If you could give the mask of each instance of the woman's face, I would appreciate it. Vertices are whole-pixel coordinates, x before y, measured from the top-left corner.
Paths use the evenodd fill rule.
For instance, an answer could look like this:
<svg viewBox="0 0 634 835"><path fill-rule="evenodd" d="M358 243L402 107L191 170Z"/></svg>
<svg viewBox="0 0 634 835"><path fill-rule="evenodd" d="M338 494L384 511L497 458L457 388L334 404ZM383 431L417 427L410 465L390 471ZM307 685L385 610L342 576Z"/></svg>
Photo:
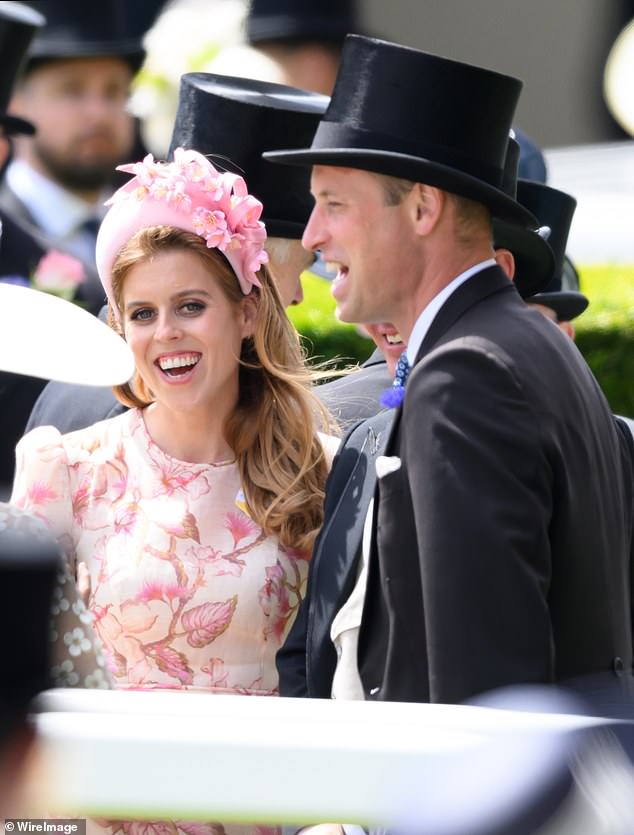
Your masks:
<svg viewBox="0 0 634 835"><path fill-rule="evenodd" d="M240 347L243 339L252 334L255 306L246 298L237 305L229 301L222 290L220 281L198 256L185 250L173 249L137 264L131 268L124 280L122 291L123 318L125 337L134 354L137 370L154 396L156 402L176 411L194 411L198 409L231 410L237 402Z"/></svg>

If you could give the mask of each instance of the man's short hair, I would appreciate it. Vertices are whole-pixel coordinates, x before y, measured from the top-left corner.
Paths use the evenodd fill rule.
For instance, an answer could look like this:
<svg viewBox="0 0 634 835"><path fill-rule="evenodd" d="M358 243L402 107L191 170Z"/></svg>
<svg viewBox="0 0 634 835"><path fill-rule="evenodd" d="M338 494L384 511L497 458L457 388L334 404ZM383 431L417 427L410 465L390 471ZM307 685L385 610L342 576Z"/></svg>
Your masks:
<svg viewBox="0 0 634 835"><path fill-rule="evenodd" d="M455 213L455 231L459 242L467 244L472 242L473 238L480 236L485 228L491 233L492 218L490 210L481 203L459 195L449 193L450 198L454 205Z"/></svg>
<svg viewBox="0 0 634 835"><path fill-rule="evenodd" d="M483 228L491 226L491 214L488 208L482 204L470 199L447 191L448 195L454 206L456 222L456 232L461 243L467 243L471 241L474 234L481 234ZM415 181L386 175L377 174L382 183L385 203L388 206L398 206L415 185Z"/></svg>
<svg viewBox="0 0 634 835"><path fill-rule="evenodd" d="M387 175L377 174L381 181L383 186L385 206L396 206L400 204L404 198L413 188L415 184L414 181Z"/></svg>

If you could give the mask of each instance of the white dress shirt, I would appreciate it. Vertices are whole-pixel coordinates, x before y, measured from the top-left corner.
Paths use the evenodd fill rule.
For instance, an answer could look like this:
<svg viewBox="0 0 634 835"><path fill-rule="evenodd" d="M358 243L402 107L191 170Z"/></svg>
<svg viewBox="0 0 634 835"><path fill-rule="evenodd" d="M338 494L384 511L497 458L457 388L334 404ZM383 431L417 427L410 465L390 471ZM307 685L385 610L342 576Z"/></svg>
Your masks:
<svg viewBox="0 0 634 835"><path fill-rule="evenodd" d="M46 234L58 240L70 253L90 263L95 263L95 236L81 227L83 223L92 218L102 218L105 212L103 202L107 197L106 193L94 204L88 203L65 189L40 173L23 160L18 159L11 162L7 169L6 178L10 188L26 207L36 223Z"/></svg>

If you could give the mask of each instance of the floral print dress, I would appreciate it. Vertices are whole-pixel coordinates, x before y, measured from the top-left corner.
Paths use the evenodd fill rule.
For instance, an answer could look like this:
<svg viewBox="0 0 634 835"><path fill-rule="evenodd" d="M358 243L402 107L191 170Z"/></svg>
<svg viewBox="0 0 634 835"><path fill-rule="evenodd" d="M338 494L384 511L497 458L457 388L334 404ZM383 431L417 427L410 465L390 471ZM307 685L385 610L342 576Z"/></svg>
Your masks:
<svg viewBox="0 0 634 835"><path fill-rule="evenodd" d="M284 639L304 593L308 567L307 555L283 550L275 537L266 536L246 512L236 462L211 465L186 463L167 456L148 435L141 410L131 411L64 436L51 426L35 428L19 441L12 502L44 520L61 544L71 565L84 560L90 572L92 625L102 643L116 687L131 689L170 689L264 695L275 695L279 687L274 656ZM277 828L179 822L110 822L109 831L153 835L181 832L197 835L279 832ZM95 832L95 821L89 821L89 829Z"/></svg>
<svg viewBox="0 0 634 835"><path fill-rule="evenodd" d="M118 687L134 689L179 689L269 695L277 693L275 658L303 594L308 565L306 555L284 551L274 537L266 536L246 512L236 462L212 465L183 463L166 455L149 437L141 411L136 409L64 436L52 427L40 427L27 434L19 443L12 502L44 520L62 545L70 561L85 561L91 577L90 610Z"/></svg>

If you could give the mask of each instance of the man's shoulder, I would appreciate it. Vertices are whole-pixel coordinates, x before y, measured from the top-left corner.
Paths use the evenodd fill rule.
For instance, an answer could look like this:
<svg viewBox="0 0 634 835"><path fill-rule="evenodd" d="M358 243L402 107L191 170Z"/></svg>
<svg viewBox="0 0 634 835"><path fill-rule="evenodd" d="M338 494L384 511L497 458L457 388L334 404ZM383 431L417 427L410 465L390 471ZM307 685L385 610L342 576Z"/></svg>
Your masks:
<svg viewBox="0 0 634 835"><path fill-rule="evenodd" d="M124 412L126 408L118 402L109 388L77 385L52 381L45 386L34 406L26 430L43 425L53 425L63 433L71 432Z"/></svg>
<svg viewBox="0 0 634 835"><path fill-rule="evenodd" d="M346 429L353 425L356 421L368 418L374 415L381 409L380 396L384 389L389 387L392 382L385 360L378 360L370 365L364 365L338 378L317 387L315 393Z"/></svg>

